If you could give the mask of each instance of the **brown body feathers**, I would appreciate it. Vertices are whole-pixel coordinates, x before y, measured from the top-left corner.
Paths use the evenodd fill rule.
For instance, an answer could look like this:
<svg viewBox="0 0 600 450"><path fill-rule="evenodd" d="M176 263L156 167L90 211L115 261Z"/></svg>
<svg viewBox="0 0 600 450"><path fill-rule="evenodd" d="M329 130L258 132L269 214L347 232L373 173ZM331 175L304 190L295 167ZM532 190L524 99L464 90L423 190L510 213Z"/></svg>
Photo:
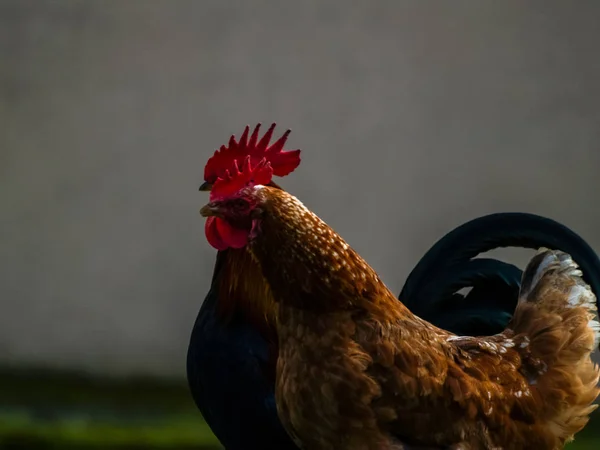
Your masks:
<svg viewBox="0 0 600 450"><path fill-rule="evenodd" d="M595 297L581 279L579 269L566 253L541 250L525 270L519 303L513 319L504 333L489 337L457 337L418 318L399 302L365 261L329 227L291 195L270 187L260 187L255 193L261 200L262 215L257 234L250 241L249 250L259 263L276 302L279 345L276 392L278 410L284 426L303 448L357 450L419 448L487 449L559 449L586 424L598 392L598 371L589 356L598 344L600 328L594 317Z"/></svg>

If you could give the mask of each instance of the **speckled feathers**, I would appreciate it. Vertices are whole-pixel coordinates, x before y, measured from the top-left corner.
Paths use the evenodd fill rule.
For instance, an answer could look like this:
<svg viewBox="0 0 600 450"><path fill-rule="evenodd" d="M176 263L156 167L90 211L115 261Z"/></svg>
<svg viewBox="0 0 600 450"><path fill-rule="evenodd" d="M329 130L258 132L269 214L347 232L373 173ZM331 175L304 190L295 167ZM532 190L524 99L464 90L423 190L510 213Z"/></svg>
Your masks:
<svg viewBox="0 0 600 450"><path fill-rule="evenodd" d="M561 252L542 251L525 271L523 296L507 331L493 337L457 337L412 315L393 295L363 259L345 241L292 195L266 186L255 190L262 212L256 236L249 241L249 247L271 289L274 301L278 302L277 329L279 344L276 393L280 416L288 431L310 449L393 449L406 444L448 448L558 449L585 425L598 393L598 370L589 357L596 344L599 326L593 317L595 299L572 260Z"/></svg>

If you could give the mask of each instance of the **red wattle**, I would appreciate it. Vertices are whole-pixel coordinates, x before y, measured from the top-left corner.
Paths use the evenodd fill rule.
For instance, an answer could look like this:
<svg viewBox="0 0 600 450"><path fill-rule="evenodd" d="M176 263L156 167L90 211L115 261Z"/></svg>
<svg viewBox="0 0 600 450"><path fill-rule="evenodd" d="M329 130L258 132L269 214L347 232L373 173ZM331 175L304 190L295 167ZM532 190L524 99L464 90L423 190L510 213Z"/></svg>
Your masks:
<svg viewBox="0 0 600 450"><path fill-rule="evenodd" d="M209 244L215 248L220 251L228 248L228 246L222 238L219 233L216 222L217 218L215 217L208 217L205 223L205 234Z"/></svg>
<svg viewBox="0 0 600 450"><path fill-rule="evenodd" d="M205 226L205 233L208 241L212 246L218 250L224 250L228 248L242 248L248 243L248 231L235 228L225 221L216 217L208 217Z"/></svg>
<svg viewBox="0 0 600 450"><path fill-rule="evenodd" d="M229 247L234 248L242 248L247 245L248 239L248 231L246 230L234 228L234 227L224 220L217 218L216 224L220 235L223 240Z"/></svg>

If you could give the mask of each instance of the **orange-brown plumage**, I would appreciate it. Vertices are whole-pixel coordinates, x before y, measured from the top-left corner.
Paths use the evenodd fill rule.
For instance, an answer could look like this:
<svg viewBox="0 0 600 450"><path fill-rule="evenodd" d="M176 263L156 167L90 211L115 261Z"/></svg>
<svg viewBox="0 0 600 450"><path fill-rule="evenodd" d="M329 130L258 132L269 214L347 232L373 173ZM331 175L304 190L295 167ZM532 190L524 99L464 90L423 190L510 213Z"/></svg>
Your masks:
<svg viewBox="0 0 600 450"><path fill-rule="evenodd" d="M253 207L239 212L224 198L203 208L204 215L216 215L234 223L246 212L252 223L248 248L259 264L276 303L279 346L276 393L279 414L287 430L306 449L399 449L409 445L436 448L558 449L586 424L597 394L598 370L589 359L598 338L598 323L593 321L594 297L567 254L547 251L536 255L525 272L519 305L506 332L488 338L458 337L416 317L397 300L366 262L337 234L291 195L271 187L249 186L234 199L248 201Z"/></svg>
<svg viewBox="0 0 600 450"><path fill-rule="evenodd" d="M217 309L220 317L226 321L236 314L243 313L251 323L266 334L271 334L275 326L275 304L268 284L264 278L260 269L253 260L252 255L243 247L242 249L228 249L226 253L222 271L219 281L219 300Z"/></svg>

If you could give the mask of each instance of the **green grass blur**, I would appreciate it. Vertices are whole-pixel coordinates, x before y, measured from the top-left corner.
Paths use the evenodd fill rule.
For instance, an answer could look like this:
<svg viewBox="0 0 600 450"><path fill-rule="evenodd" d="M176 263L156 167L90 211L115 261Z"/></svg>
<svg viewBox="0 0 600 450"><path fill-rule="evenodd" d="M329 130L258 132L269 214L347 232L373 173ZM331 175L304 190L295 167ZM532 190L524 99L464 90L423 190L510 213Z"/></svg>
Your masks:
<svg viewBox="0 0 600 450"><path fill-rule="evenodd" d="M182 380L173 381L151 378L101 378L79 373L30 368L16 369L0 369L0 449L114 449L118 450L175 449L217 450L221 447L193 403L186 383Z"/></svg>
<svg viewBox="0 0 600 450"><path fill-rule="evenodd" d="M221 448L192 401L185 381L168 381L150 378L131 378L127 379L101 378L73 372L62 372L28 368L24 369L0 369L0 449L83 449L148 450L155 449L192 450L216 450ZM594 413L588 425L567 448L571 450L595 450L600 448L600 413Z"/></svg>

